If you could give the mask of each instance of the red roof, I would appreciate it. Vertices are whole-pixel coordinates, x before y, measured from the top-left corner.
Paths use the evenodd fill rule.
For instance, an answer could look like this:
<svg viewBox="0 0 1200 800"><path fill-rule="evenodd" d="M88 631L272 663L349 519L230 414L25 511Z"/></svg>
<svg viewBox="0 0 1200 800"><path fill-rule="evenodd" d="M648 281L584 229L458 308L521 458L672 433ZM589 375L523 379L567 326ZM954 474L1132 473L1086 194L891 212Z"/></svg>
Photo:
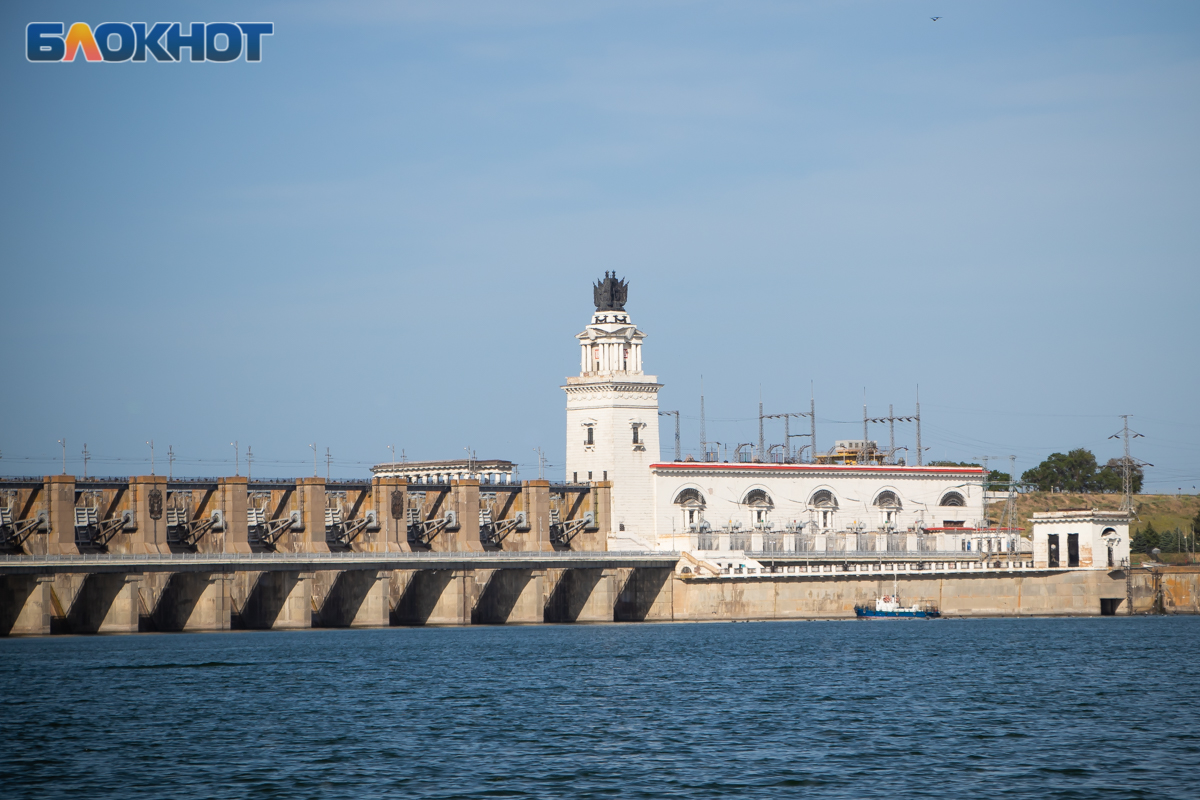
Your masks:
<svg viewBox="0 0 1200 800"><path fill-rule="evenodd" d="M973 473L981 476L986 473L979 467L926 467L882 465L786 464L762 463L687 462L666 462L650 464L652 469L659 468L744 470L805 471L848 471L893 472L924 474L952 474Z"/></svg>

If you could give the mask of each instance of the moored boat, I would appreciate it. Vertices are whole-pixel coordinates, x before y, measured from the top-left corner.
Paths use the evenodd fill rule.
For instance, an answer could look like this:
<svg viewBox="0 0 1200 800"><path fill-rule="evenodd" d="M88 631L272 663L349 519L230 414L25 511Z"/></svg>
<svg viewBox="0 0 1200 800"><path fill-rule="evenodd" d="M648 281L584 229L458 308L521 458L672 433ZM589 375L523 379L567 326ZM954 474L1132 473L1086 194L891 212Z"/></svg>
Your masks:
<svg viewBox="0 0 1200 800"><path fill-rule="evenodd" d="M914 604L908 607L902 606L899 597L894 595L886 595L881 598L877 598L873 608L865 605L855 605L854 609L857 617L862 618L888 618L892 617L935 618L940 617L940 612L936 605L929 603L922 605Z"/></svg>

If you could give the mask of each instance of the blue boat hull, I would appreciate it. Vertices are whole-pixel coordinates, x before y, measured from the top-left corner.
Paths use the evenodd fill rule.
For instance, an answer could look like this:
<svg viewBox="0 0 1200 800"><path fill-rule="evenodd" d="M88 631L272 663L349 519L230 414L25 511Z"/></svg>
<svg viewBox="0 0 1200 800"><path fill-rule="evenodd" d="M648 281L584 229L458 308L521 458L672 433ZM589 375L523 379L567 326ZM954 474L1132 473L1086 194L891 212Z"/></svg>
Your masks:
<svg viewBox="0 0 1200 800"><path fill-rule="evenodd" d="M862 618L874 617L879 618L936 618L940 617L940 612L919 610L915 611L908 610L900 611L880 611L856 606L855 609L856 616Z"/></svg>

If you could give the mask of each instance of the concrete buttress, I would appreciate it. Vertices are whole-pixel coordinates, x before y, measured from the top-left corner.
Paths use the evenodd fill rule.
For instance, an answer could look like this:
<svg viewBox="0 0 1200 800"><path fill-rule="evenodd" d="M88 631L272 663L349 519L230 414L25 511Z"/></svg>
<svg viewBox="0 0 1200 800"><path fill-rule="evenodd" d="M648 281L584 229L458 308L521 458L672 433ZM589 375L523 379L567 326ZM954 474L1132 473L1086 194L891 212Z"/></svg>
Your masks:
<svg viewBox="0 0 1200 800"><path fill-rule="evenodd" d="M52 606L51 591L54 576L44 575L9 575L0 577L0 636L17 635L47 635L51 633Z"/></svg>
<svg viewBox="0 0 1200 800"><path fill-rule="evenodd" d="M477 595L475 570L397 570L392 573L391 594L394 600L391 622L396 625L466 625L471 623L473 609Z"/></svg>
<svg viewBox="0 0 1200 800"><path fill-rule="evenodd" d="M610 569L569 569L550 571L557 574L546 600L543 621L553 623L578 622L613 622L619 570Z"/></svg>
<svg viewBox="0 0 1200 800"><path fill-rule="evenodd" d="M317 608L314 617L314 626L338 628L387 627L390 623L389 585L391 574L389 570L367 569L369 570L319 571L314 578L314 604Z"/></svg>
<svg viewBox="0 0 1200 800"><path fill-rule="evenodd" d="M325 481L319 478L299 478L296 482L296 490L298 495L304 527L304 532L297 550L301 552L329 552L330 548L326 541L325 528Z"/></svg>
<svg viewBox="0 0 1200 800"><path fill-rule="evenodd" d="M372 536L370 549L384 551L411 551L407 538L406 512L407 506L407 482L404 478L388 477L377 477L373 479L372 494L380 525L380 531Z"/></svg>
<svg viewBox="0 0 1200 800"><path fill-rule="evenodd" d="M134 553L167 553L172 552L167 542L167 522L165 511L167 488L167 476L133 476L129 482L130 498L137 530L127 533L118 533L109 544L110 550Z"/></svg>
<svg viewBox="0 0 1200 800"><path fill-rule="evenodd" d="M75 497L75 476L63 475L47 476L44 483L49 513L49 521L51 530L48 552L54 554L76 554L80 552L75 540L75 517L74 513Z"/></svg>
<svg viewBox="0 0 1200 800"><path fill-rule="evenodd" d="M226 529L223 536L224 552L250 553L251 549L248 540L248 478L240 476L221 478L219 485L218 507L224 512Z"/></svg>

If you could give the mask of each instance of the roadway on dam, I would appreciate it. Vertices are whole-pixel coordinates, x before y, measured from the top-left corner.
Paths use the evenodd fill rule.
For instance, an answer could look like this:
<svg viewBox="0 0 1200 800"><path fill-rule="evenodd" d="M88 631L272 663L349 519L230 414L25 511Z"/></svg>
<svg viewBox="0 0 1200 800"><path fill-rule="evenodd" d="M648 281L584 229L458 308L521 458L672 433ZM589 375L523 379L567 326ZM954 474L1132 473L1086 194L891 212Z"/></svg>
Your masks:
<svg viewBox="0 0 1200 800"><path fill-rule="evenodd" d="M674 568L680 557L678 553L615 552L603 551L554 552L382 552L280 553L86 554L72 555L0 555L0 575L32 574L182 572L205 573L340 570L370 570L619 569Z"/></svg>

